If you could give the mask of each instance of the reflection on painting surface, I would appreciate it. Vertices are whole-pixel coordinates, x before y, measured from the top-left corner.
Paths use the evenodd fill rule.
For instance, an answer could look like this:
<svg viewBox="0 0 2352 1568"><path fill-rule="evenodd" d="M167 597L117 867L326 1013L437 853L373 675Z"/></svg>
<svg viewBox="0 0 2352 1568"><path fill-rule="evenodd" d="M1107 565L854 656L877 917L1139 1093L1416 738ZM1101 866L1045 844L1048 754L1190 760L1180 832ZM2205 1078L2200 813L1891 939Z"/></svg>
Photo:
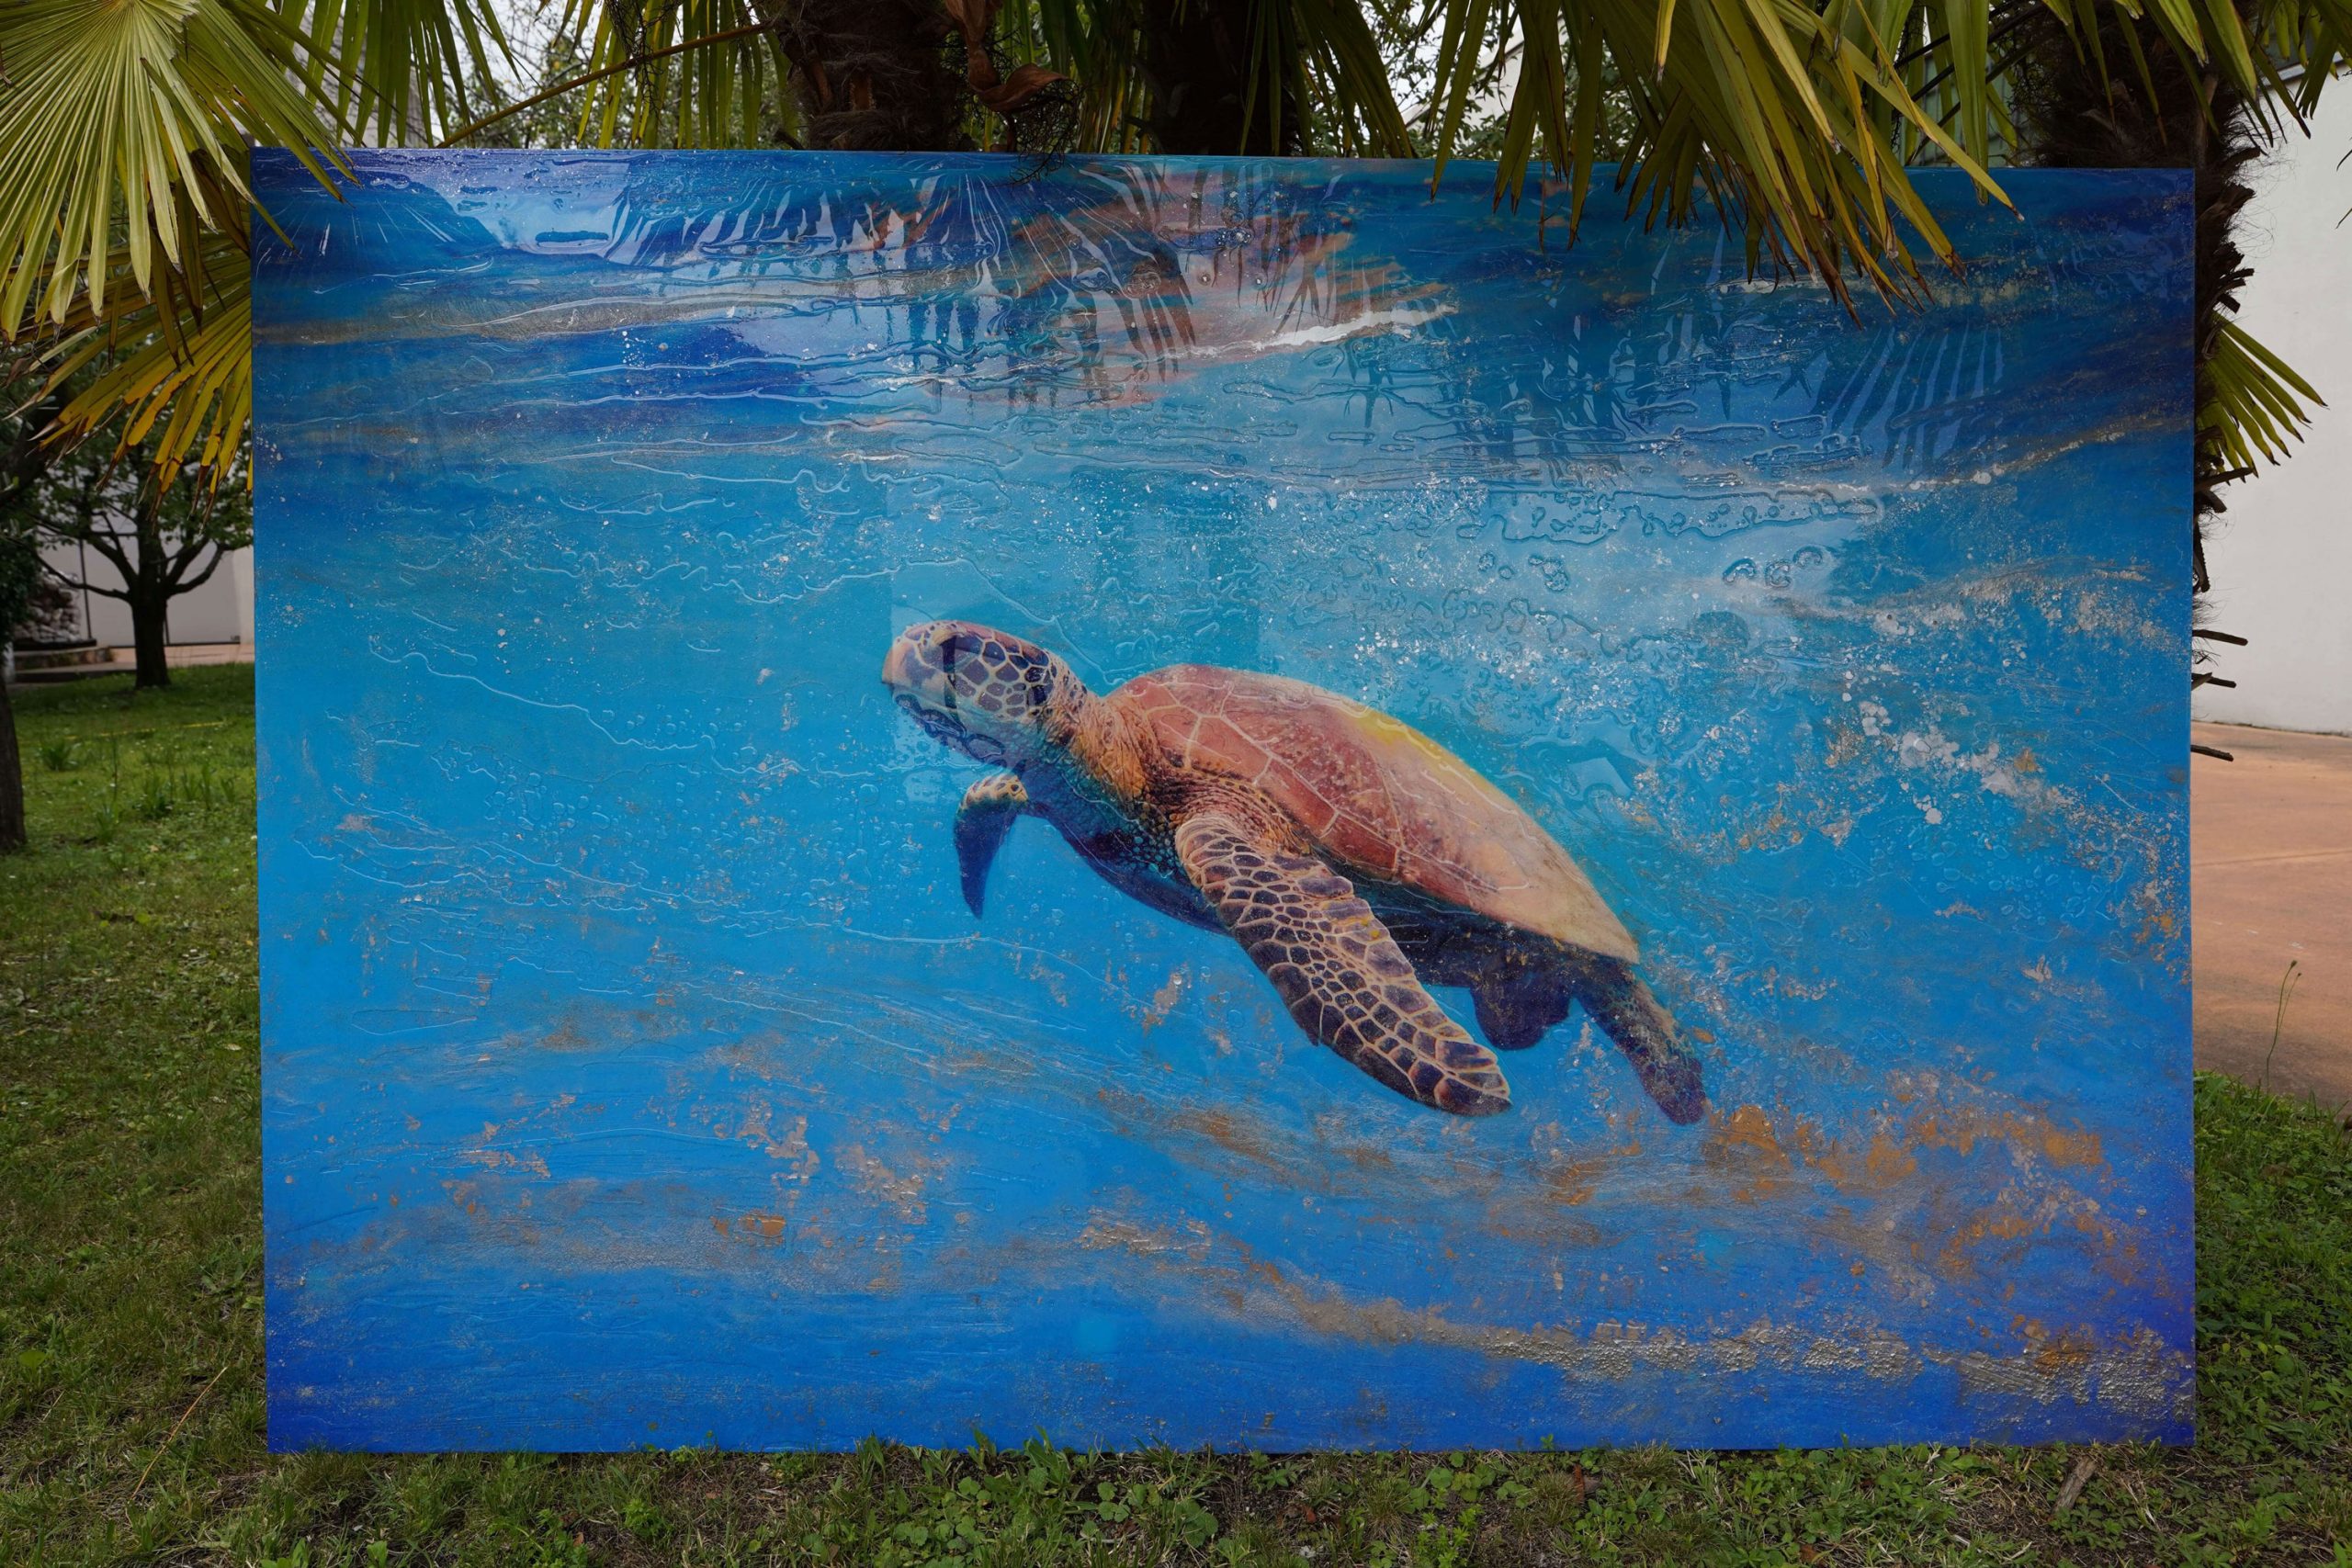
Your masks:
<svg viewBox="0 0 2352 1568"><path fill-rule="evenodd" d="M256 164L279 226L256 262L271 1430L280 1447L846 1446L859 1438L1423 1447L1656 1440L1712 1444L2188 1435L2190 1411L2186 880L2187 193L2170 175L2018 176L2022 220L1947 195L1970 266L1924 314L1848 313L1818 288L1750 281L1716 233L1647 234L1592 214L1572 251L1409 165L705 155L368 155L341 203L272 154Z"/></svg>

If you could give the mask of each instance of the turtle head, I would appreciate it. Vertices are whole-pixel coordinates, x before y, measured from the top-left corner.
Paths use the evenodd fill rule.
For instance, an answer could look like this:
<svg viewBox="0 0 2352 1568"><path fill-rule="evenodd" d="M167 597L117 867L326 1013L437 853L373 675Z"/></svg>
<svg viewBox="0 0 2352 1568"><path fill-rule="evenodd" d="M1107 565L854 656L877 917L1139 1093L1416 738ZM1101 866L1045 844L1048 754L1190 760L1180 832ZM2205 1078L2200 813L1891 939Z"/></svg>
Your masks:
<svg viewBox="0 0 2352 1568"><path fill-rule="evenodd" d="M1067 740L1084 694L1083 685L1063 661L1023 638L973 623L945 620L913 625L899 634L886 659L881 675L900 706L933 738L986 763L1013 766Z"/></svg>

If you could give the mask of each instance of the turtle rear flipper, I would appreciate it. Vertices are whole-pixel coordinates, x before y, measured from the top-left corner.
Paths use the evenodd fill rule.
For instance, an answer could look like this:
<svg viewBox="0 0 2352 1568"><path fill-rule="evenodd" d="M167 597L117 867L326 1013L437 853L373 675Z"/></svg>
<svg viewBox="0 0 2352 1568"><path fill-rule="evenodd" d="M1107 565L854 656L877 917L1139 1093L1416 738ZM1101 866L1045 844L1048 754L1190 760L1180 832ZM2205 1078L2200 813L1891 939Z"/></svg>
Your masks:
<svg viewBox="0 0 2352 1568"><path fill-rule="evenodd" d="M1575 994L1598 1026L1618 1045L1648 1093L1671 1121L1685 1125L1698 1121L1706 1114L1707 1103L1699 1058L1680 1039L1675 1022L1629 965L1618 960L1595 956L1579 965L1574 979Z"/></svg>
<svg viewBox="0 0 2352 1568"><path fill-rule="evenodd" d="M1514 956L1497 964L1472 987L1476 1021L1488 1043L1499 1050L1521 1050L1537 1044L1548 1031L1566 1018L1574 1001L1571 985L1554 964L1527 964Z"/></svg>
<svg viewBox="0 0 2352 1568"><path fill-rule="evenodd" d="M1438 1007L1385 928L1348 881L1317 859L1294 852L1279 827L1251 812L1214 809L1187 817L1175 829L1175 846L1184 869L1231 934L1280 992L1292 1017L1307 1033L1394 1090L1458 1115L1484 1115L1508 1109L1509 1089L1491 1053L1473 1040Z"/></svg>

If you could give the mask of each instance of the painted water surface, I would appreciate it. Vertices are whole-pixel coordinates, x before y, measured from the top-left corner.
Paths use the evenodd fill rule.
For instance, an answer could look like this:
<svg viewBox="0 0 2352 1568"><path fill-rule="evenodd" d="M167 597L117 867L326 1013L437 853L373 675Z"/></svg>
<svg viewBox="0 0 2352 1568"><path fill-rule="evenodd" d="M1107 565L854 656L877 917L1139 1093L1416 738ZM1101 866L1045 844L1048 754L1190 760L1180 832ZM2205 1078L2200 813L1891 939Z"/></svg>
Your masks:
<svg viewBox="0 0 2352 1568"><path fill-rule="evenodd" d="M1714 231L1649 235L1592 209L1576 245L1413 165L723 154L363 154L341 202L277 154L256 159L274 236L255 261L271 1440L281 1447L847 1446L860 1438L1266 1447L2188 1436L2190 1390L2185 681L2188 439L2187 189L2172 175L2013 175L2020 217L1940 187L1970 267L1927 312L1848 311L1817 287L1752 280Z"/></svg>

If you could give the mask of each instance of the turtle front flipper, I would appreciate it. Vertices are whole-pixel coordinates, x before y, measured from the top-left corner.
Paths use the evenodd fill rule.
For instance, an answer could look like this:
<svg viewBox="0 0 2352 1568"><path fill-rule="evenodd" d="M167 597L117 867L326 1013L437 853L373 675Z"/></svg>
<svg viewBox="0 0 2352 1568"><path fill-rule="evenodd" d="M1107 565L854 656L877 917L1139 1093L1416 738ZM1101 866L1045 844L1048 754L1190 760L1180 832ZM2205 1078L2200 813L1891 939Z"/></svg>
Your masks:
<svg viewBox="0 0 2352 1568"><path fill-rule="evenodd" d="M954 831L963 897L975 918L981 917L987 879L992 862L1015 820L1031 807L1029 797L1019 776L1010 771L983 777L967 789L958 808Z"/></svg>
<svg viewBox="0 0 2352 1568"><path fill-rule="evenodd" d="M1231 934L1280 992L1292 1017L1306 1032L1393 1089L1433 1107L1467 1116L1507 1110L1510 1090L1491 1053L1473 1040L1438 1007L1384 925L1349 883L1320 861L1292 850L1278 828L1250 813L1214 809L1185 817L1174 831L1175 849L1186 872Z"/></svg>

